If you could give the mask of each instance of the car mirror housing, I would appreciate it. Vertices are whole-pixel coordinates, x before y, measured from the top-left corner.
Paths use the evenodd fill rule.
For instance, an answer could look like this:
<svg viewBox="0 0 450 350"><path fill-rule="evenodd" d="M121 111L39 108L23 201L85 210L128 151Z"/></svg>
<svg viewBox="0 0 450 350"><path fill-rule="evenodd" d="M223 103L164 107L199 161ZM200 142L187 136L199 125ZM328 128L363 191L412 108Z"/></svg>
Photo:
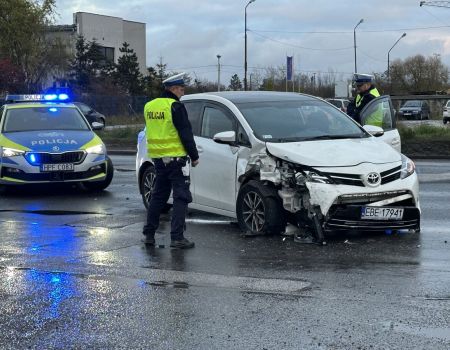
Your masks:
<svg viewBox="0 0 450 350"><path fill-rule="evenodd" d="M104 124L97 122L93 122L91 125L94 131L95 130L100 130L104 128Z"/></svg>
<svg viewBox="0 0 450 350"><path fill-rule="evenodd" d="M235 131L224 131L226 132L221 132L214 135L213 140L218 143L225 144L234 145L236 142L236 135Z"/></svg>
<svg viewBox="0 0 450 350"><path fill-rule="evenodd" d="M372 125L364 125L363 128L372 135L376 137L380 137L380 136L384 135L384 130L380 127Z"/></svg>

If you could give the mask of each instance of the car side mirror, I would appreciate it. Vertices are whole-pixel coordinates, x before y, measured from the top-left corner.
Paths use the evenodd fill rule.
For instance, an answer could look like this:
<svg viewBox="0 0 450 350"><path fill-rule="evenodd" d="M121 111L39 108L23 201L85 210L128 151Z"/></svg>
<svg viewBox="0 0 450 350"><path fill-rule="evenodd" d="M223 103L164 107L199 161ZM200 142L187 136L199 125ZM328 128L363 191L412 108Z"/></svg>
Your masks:
<svg viewBox="0 0 450 350"><path fill-rule="evenodd" d="M384 130L380 127L372 125L365 125L363 126L364 130L365 130L375 137L379 137L383 135L384 135Z"/></svg>
<svg viewBox="0 0 450 350"><path fill-rule="evenodd" d="M91 125L93 130L102 130L104 128L104 124L97 122L93 122Z"/></svg>
<svg viewBox="0 0 450 350"><path fill-rule="evenodd" d="M214 135L213 140L218 143L223 144L235 145L236 141L236 135L235 131L224 131L226 132L221 132Z"/></svg>

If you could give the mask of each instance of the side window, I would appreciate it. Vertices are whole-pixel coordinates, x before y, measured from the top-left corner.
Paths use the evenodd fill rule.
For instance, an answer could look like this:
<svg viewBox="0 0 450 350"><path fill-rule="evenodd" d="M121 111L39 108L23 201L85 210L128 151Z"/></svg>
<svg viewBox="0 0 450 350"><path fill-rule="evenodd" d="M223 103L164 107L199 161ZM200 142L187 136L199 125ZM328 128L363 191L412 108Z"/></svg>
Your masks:
<svg viewBox="0 0 450 350"><path fill-rule="evenodd" d="M229 131L234 131L235 129L234 124L235 126L234 120L229 116L221 109L211 106L207 106L204 111L201 130L201 136L208 138L213 138L214 135L220 132Z"/></svg>
<svg viewBox="0 0 450 350"><path fill-rule="evenodd" d="M384 96L376 99L372 101L365 107L361 113L361 125L372 125L380 127L386 130L392 130L395 126L395 122L393 116L393 110L390 101L389 97Z"/></svg>
<svg viewBox="0 0 450 350"><path fill-rule="evenodd" d="M80 103L81 104L78 104L79 109L81 110L83 114L88 114L91 110L91 108L84 104Z"/></svg>
<svg viewBox="0 0 450 350"><path fill-rule="evenodd" d="M200 118L202 110L203 104L202 102L194 102L185 101L187 102L183 102L188 114L188 118L190 122L192 127L193 133L195 136L199 136L200 132Z"/></svg>

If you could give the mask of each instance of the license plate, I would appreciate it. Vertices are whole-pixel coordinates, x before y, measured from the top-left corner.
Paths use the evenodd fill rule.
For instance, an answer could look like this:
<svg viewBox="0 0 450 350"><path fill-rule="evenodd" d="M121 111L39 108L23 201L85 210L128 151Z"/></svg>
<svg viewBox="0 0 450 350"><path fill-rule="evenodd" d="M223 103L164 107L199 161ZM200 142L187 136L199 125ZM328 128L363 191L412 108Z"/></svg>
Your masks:
<svg viewBox="0 0 450 350"><path fill-rule="evenodd" d="M59 164L42 164L41 167L41 172L45 172L64 171L74 171L74 164L72 163L61 163Z"/></svg>
<svg viewBox="0 0 450 350"><path fill-rule="evenodd" d="M404 209L400 208L375 207L363 207L361 213L361 219L376 220L401 220L403 217Z"/></svg>
<svg viewBox="0 0 450 350"><path fill-rule="evenodd" d="M411 113L404 113L405 116L411 116Z"/></svg>

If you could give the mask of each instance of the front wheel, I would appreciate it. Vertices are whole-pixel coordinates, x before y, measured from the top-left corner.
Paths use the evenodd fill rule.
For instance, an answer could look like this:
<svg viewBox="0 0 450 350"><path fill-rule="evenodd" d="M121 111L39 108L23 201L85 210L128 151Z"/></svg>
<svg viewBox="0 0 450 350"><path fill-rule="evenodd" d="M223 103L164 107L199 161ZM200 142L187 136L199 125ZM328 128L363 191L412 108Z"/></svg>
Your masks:
<svg viewBox="0 0 450 350"><path fill-rule="evenodd" d="M140 185L140 190L145 208L148 209L151 198L152 192L154 187L156 176L155 168L152 166L148 166L144 171L141 177L139 187ZM168 203L166 203L161 212L164 213L168 213L172 206Z"/></svg>
<svg viewBox="0 0 450 350"><path fill-rule="evenodd" d="M240 228L249 235L270 234L278 234L282 232L286 225L286 221L283 209L277 195L276 191L255 181L251 181L242 187L238 195L236 208L238 221Z"/></svg>
<svg viewBox="0 0 450 350"><path fill-rule="evenodd" d="M110 158L106 156L106 177L103 181L87 182L83 182L82 185L86 190L91 191L101 191L105 189L111 184L113 177L114 171L114 167L112 162Z"/></svg>

